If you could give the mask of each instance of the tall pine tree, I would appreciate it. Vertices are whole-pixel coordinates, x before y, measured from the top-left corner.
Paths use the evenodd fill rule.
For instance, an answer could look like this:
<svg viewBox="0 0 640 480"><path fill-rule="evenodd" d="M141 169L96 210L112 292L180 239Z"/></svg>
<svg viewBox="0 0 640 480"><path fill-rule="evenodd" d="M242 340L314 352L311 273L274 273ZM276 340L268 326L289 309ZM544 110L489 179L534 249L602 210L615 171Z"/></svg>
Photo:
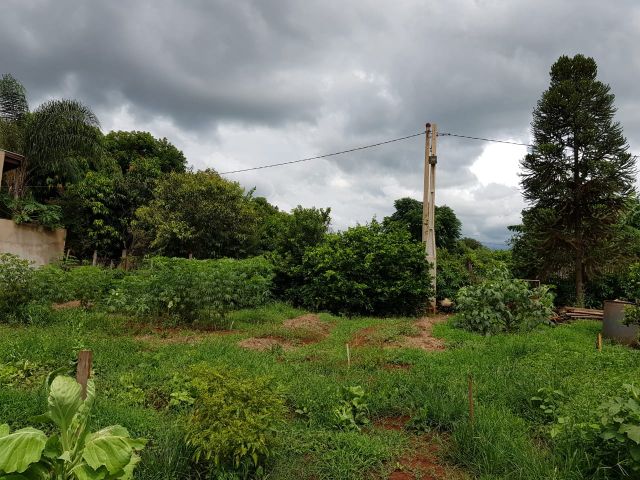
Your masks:
<svg viewBox="0 0 640 480"><path fill-rule="evenodd" d="M522 161L523 170L522 183L525 198L531 206L524 214L529 224L525 231L530 237L528 243L541 261L540 268L547 271L573 270L575 277L576 301L579 306L584 304L584 284L588 276L596 272L609 262L615 261L615 256L620 253L618 226L634 188L635 165L619 123L614 121L614 97L609 86L596 79L598 66L592 58L577 55L572 58L563 55L552 67L550 86L542 95L533 113L532 131L534 140L532 151Z"/></svg>

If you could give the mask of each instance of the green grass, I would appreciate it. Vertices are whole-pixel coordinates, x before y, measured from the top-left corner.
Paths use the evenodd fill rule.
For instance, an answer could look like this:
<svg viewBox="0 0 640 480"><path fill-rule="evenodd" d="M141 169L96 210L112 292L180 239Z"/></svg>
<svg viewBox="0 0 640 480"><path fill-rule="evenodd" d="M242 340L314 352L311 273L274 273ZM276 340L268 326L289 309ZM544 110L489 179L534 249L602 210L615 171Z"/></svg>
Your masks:
<svg viewBox="0 0 640 480"><path fill-rule="evenodd" d="M568 399L559 412L585 422L595 407L625 384L640 378L640 351L607 344L600 354L593 346L600 325L594 322L540 328L531 333L482 337L441 324L434 327L434 335L446 339L446 351L428 352L409 349L386 349L379 346L416 332L409 319L343 318L321 315L332 327L330 335L316 343L302 344L295 349L258 352L243 350L236 343L243 338L268 335L286 336L280 322L305 312L278 303L256 309L234 312L228 320L235 333L216 335L192 329L179 334L201 338L197 343L171 342L159 334L156 341L138 341L132 333L140 332L136 319L77 309L55 313L55 323L45 327L0 326L0 365L19 365L26 360L32 363L31 379L9 385L0 375L0 423L8 422L14 428L30 424L30 419L44 410L45 395L39 386L46 371L68 364L80 347L93 349L98 398L93 421L96 427L120 422L134 434L151 439L135 477L143 479L171 479L194 478L179 421L179 412L159 408L169 393L173 376L200 362L227 368L239 368L251 374L272 376L282 387L291 416L275 447L268 467L269 479L349 479L384 478L408 447L412 433L367 428L360 433L335 430L332 410L339 401L339 386L361 385L367 391L371 420L394 415L417 415L430 426L448 433L451 439L447 460L464 468L472 478L497 479L564 479L601 478L589 471L583 452L553 448L529 400L541 386L563 390ZM360 330L369 328L369 345L351 348L351 368L347 366L345 346ZM468 423L467 376L473 375L476 403L476 422L472 429ZM308 410L308 418L300 419L292 413L299 408ZM304 339L303 334L289 333L291 340ZM411 369L387 368L391 365L405 365Z"/></svg>

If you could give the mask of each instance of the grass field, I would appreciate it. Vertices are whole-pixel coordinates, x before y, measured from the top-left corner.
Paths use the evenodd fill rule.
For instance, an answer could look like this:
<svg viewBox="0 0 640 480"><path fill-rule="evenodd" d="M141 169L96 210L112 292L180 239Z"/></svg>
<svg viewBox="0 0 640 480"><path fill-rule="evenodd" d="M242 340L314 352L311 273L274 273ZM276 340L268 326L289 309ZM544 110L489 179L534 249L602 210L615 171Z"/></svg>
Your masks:
<svg viewBox="0 0 640 480"><path fill-rule="evenodd" d="M166 397L175 374L184 374L188 366L202 362L218 367L240 369L252 375L271 375L281 387L290 415L281 431L267 470L269 479L449 478L572 479L604 477L606 472L589 472L590 459L581 451L551 446L543 420L529 401L542 386L560 390L567 396L558 413L587 421L593 409L622 386L640 378L640 351L606 344L601 353L593 347L600 325L595 322L581 322L554 327L541 327L529 334L483 337L457 330L448 321L434 325L433 336L443 339L445 349L430 351L401 347L403 337L414 335L419 331L411 319L341 318L320 314L320 322L287 328L282 322L307 313L280 303L261 308L232 313L230 332L208 332L141 324L133 319L73 308L56 312L56 323L45 327L0 326L0 422L22 428L46 408L42 382L48 372L72 361L80 347L93 349L98 398L93 421L96 426L118 423L150 441L135 477L145 479L205 478L192 471L180 424L180 409L166 408ZM360 432L342 432L334 427L333 409L339 400L339 387L361 385L367 393L371 425ZM467 398L469 373L473 378L475 401L475 425L470 427ZM240 347L237 343L249 339L265 350L256 351ZM351 366L347 365L346 344L351 343ZM406 421L415 428L403 428Z"/></svg>

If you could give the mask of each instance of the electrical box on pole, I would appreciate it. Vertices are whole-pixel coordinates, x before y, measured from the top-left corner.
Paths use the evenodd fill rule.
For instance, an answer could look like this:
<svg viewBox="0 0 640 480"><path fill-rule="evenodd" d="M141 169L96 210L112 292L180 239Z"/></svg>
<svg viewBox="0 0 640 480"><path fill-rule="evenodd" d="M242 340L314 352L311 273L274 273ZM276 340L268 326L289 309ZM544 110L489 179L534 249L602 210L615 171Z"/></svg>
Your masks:
<svg viewBox="0 0 640 480"><path fill-rule="evenodd" d="M430 266L429 270L433 289L433 297L429 300L431 309L434 313L436 309L436 253L435 230L435 188L437 156L437 125L434 123L426 123L426 135L424 169L423 208L423 219L422 238L425 245L426 258Z"/></svg>

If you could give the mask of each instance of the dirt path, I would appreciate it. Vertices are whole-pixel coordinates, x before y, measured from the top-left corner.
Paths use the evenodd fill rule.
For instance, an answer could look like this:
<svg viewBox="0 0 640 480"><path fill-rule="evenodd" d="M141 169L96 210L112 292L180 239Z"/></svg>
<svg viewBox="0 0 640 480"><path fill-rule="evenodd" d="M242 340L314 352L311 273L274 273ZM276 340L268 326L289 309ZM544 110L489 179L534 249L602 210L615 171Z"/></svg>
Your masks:
<svg viewBox="0 0 640 480"><path fill-rule="evenodd" d="M408 452L397 460L395 469L389 476L387 480L465 480L469 478L463 471L446 463L442 457L442 452L449 441L445 434L428 432L412 436ZM387 430L403 431L410 418L407 416L400 416L396 417L386 417L374 422L375 427Z"/></svg>
<svg viewBox="0 0 640 480"><path fill-rule="evenodd" d="M445 321L450 317L447 315L438 315L430 317L423 317L415 321L414 324L417 329L417 333L413 335L405 335L391 341L381 341L377 337L376 333L379 329L384 328L383 324L376 325L364 328L356 332L352 338L351 343L354 347L371 346L378 346L384 348L412 348L421 349L427 351L439 351L445 349L445 344L443 340L432 335L432 330L434 325Z"/></svg>
<svg viewBox="0 0 640 480"><path fill-rule="evenodd" d="M434 325L445 321L449 318L448 315L439 315L431 317L423 317L417 320L415 323L419 330L418 335L402 337L397 343L391 346L409 348L415 348L430 351L437 351L445 349L445 344L442 339L433 337L432 330Z"/></svg>
<svg viewBox="0 0 640 480"><path fill-rule="evenodd" d="M241 340L238 344L240 347L257 351L265 351L280 347L284 350L291 350L297 346L320 342L329 335L332 327L332 324L322 321L316 314L308 314L295 318L286 320L280 325L275 328L273 332L260 337L252 337Z"/></svg>

